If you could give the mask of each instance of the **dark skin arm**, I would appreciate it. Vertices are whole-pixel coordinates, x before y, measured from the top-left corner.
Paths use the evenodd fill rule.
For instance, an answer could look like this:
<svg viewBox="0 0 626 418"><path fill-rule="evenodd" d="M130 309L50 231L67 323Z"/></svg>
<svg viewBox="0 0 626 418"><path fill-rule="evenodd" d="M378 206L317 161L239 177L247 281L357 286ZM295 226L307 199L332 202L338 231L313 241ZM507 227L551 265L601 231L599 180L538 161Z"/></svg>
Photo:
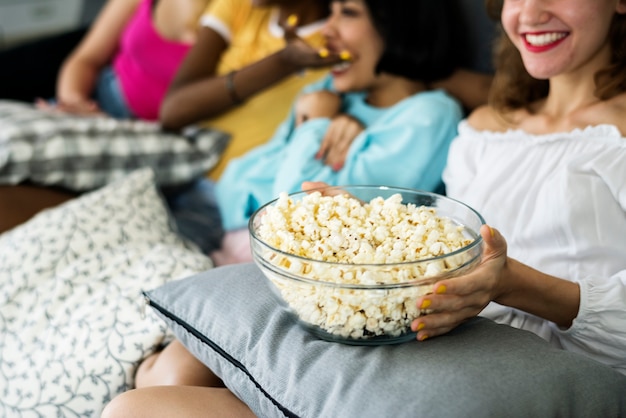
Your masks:
<svg viewBox="0 0 626 418"><path fill-rule="evenodd" d="M223 38L211 28L202 28L196 43L187 56L177 74L161 107L160 120L165 129L178 130L187 125L216 116L236 105L231 93L227 87L227 76L216 76L216 69L223 53L228 46ZM285 48L237 71L232 80L236 97L242 101L304 68L313 68L329 66L342 60L336 53L321 57L318 51L295 34L295 28L287 28L285 32L286 44Z"/></svg>

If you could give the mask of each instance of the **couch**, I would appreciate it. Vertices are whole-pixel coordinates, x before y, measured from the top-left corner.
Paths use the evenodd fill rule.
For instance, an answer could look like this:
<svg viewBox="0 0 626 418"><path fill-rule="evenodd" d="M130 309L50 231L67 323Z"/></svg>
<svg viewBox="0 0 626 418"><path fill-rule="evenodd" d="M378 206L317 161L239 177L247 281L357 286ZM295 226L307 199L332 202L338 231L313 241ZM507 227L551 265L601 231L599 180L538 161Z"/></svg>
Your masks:
<svg viewBox="0 0 626 418"><path fill-rule="evenodd" d="M141 360L176 337L223 378L227 385L260 416L332 417L337 416L470 416L487 417L510 416L626 416L626 378L607 367L577 355L554 349L534 335L482 319L471 321L448 335L423 344L412 342L397 346L353 347L316 340L294 323L285 306L275 299L259 270L252 263L214 269L210 259L178 235L158 189L164 180L136 161L86 190L47 187L44 195L36 184L0 187L0 416L9 417L96 417L112 397L133 387L135 369ZM465 67L482 72L491 72L490 48L495 29L482 10L482 0L454 0L463 17L476 30L466 34ZM213 138L200 171L210 168L225 139ZM86 181L74 163L81 160L75 156L65 160L73 169L59 176L63 181ZM32 151L24 159L13 161L29 173L43 163L31 160ZM199 171L184 171L191 178Z"/></svg>

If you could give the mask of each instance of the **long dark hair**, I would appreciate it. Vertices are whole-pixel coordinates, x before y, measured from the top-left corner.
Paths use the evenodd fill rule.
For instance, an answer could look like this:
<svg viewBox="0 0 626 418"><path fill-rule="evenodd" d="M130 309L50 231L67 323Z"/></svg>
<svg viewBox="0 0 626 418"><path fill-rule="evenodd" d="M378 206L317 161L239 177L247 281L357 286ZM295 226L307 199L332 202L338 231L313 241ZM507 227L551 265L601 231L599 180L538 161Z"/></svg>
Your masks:
<svg viewBox="0 0 626 418"><path fill-rule="evenodd" d="M449 0L365 0L375 27L383 39L385 49L376 69L377 72L384 72L402 76L412 79L429 82L448 77L457 66L458 62L458 56L455 52L455 40L452 31L454 27L453 8Z"/></svg>
<svg viewBox="0 0 626 418"><path fill-rule="evenodd" d="M529 110L532 103L547 96L549 88L549 81L532 78L525 69L520 53L500 27L500 36L495 48L494 64L495 68L495 75L490 92L489 101L491 106L502 112L523 108ZM596 89L595 94L599 99L606 100L626 91L626 15L616 13L613 17L609 31L609 36L612 53L610 65L595 74ZM492 19L500 21L503 4L503 0L486 0L487 10Z"/></svg>

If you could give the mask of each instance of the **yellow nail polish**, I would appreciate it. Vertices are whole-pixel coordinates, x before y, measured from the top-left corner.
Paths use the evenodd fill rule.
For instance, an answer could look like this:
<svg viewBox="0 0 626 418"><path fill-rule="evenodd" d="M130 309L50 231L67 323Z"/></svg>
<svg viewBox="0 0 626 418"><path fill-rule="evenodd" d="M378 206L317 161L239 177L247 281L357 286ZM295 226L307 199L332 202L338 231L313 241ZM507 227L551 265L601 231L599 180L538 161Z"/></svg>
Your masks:
<svg viewBox="0 0 626 418"><path fill-rule="evenodd" d="M343 60L348 60L352 57L350 52L346 50L340 52L340 58Z"/></svg>
<svg viewBox="0 0 626 418"><path fill-rule="evenodd" d="M431 301L429 299L425 299L422 303L420 307L420 309L426 309L431 306Z"/></svg>
<svg viewBox="0 0 626 418"><path fill-rule="evenodd" d="M287 25L291 27L293 27L297 25L298 21L298 16L294 14L291 14L287 19Z"/></svg>
<svg viewBox="0 0 626 418"><path fill-rule="evenodd" d="M324 48L322 48L318 51L318 55L322 58L325 58L329 56L329 52L328 49Z"/></svg>
<svg viewBox="0 0 626 418"><path fill-rule="evenodd" d="M443 294L447 291L447 287L444 285L439 285L436 290L436 293L439 294Z"/></svg>
<svg viewBox="0 0 626 418"><path fill-rule="evenodd" d="M423 341L429 338L429 336L428 335L424 335L420 337L419 340L419 341Z"/></svg>
<svg viewBox="0 0 626 418"><path fill-rule="evenodd" d="M416 330L419 331L425 328L425 324L423 323L419 323L419 325L418 325Z"/></svg>
<svg viewBox="0 0 626 418"><path fill-rule="evenodd" d="M491 236L492 238L495 237L495 232L493 228L489 227Z"/></svg>

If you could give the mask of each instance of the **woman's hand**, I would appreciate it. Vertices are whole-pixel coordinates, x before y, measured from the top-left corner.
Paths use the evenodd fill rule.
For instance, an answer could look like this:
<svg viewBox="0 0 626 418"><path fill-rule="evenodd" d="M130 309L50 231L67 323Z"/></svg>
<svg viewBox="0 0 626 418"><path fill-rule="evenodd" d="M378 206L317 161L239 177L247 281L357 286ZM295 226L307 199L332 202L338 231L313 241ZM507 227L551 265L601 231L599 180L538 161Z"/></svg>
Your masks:
<svg viewBox="0 0 626 418"><path fill-rule="evenodd" d="M296 32L297 26L297 20L288 23L284 28L284 37L286 42L286 46L281 52L282 59L287 63L294 65L300 68L316 68L332 66L346 60L346 57L339 53L333 52L325 48L317 49L310 45L303 39L298 36Z"/></svg>
<svg viewBox="0 0 626 418"><path fill-rule="evenodd" d="M321 118L331 118L338 113L341 105L341 98L336 94L327 90L320 90L302 95L296 100L295 109L295 116L296 126L310 119Z"/></svg>
<svg viewBox="0 0 626 418"><path fill-rule="evenodd" d="M427 309L431 312L414 320L411 325L411 329L418 332L417 339L422 340L446 333L453 329L467 320L476 316L493 300L502 293L503 281L503 274L507 264L507 248L506 241L498 231L484 224L479 230L485 245L480 264L471 272L465 275L440 281L434 284L432 293L419 298L416 302L419 309Z"/></svg>
<svg viewBox="0 0 626 418"><path fill-rule="evenodd" d="M327 187L329 186L328 184L324 182L314 181L306 181L302 183L301 187L302 191L308 191L321 188Z"/></svg>
<svg viewBox="0 0 626 418"><path fill-rule="evenodd" d="M325 164L331 167L336 171L340 170L343 166L350 146L356 137L365 129L361 122L350 115L344 114L338 114L341 104L341 98L336 94L325 90L321 90L300 96L296 102L295 107L295 121L297 126L308 120L323 117L332 118L331 122L323 138L319 149L316 155L316 159L323 159Z"/></svg>
<svg viewBox="0 0 626 418"><path fill-rule="evenodd" d="M85 116L96 115L104 115L96 102L92 100L86 100L70 103L58 102L54 103L41 99L36 99L35 105L38 109L53 112L62 113L66 113Z"/></svg>
<svg viewBox="0 0 626 418"><path fill-rule="evenodd" d="M345 114L341 114L334 117L324 136L321 146L316 155L316 159L324 159L325 164L331 167L333 170L338 171L343 167L350 146L356 137L365 129L361 122L350 115Z"/></svg>
<svg viewBox="0 0 626 418"><path fill-rule="evenodd" d="M301 186L302 191L308 192L312 192L318 189L327 188L331 187L330 185L324 182L316 181L304 181ZM323 196L334 196L345 195L346 192L339 187L335 187L321 191Z"/></svg>

